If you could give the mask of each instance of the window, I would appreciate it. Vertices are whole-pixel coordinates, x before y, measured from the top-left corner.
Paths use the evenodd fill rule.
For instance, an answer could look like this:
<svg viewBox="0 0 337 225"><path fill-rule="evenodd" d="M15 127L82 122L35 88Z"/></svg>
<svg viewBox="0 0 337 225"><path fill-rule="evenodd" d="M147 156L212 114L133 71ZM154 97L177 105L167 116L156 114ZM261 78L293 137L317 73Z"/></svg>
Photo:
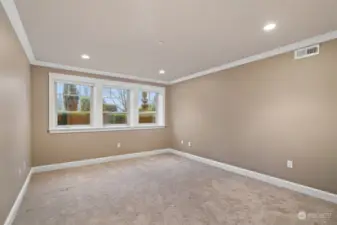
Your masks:
<svg viewBox="0 0 337 225"><path fill-rule="evenodd" d="M56 99L57 121L57 126L80 125L90 125L90 118L91 112L90 108L91 102L91 87L87 85L82 85L70 83L56 82Z"/></svg>
<svg viewBox="0 0 337 225"><path fill-rule="evenodd" d="M163 128L165 125L165 88L153 86L122 82L113 81L101 79L50 73L49 76L49 131L53 133L70 132L104 131L126 129L144 129Z"/></svg>
<svg viewBox="0 0 337 225"><path fill-rule="evenodd" d="M122 89L118 89L106 87L104 87L103 90L103 121L104 125L115 124L127 124L128 122L128 113L129 97L128 90Z"/></svg>
<svg viewBox="0 0 337 225"><path fill-rule="evenodd" d="M138 107L139 113L139 123L142 124L149 124L156 123L157 112L156 107L157 109L158 94L154 92L141 91L139 94L139 103Z"/></svg>

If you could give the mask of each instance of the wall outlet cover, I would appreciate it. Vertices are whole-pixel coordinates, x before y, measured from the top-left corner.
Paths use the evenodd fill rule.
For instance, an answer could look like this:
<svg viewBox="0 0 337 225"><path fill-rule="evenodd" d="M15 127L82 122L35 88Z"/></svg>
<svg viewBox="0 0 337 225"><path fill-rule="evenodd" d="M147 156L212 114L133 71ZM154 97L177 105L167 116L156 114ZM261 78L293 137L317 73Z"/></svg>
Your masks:
<svg viewBox="0 0 337 225"><path fill-rule="evenodd" d="M291 160L287 160L287 167L289 168L293 168L293 161Z"/></svg>

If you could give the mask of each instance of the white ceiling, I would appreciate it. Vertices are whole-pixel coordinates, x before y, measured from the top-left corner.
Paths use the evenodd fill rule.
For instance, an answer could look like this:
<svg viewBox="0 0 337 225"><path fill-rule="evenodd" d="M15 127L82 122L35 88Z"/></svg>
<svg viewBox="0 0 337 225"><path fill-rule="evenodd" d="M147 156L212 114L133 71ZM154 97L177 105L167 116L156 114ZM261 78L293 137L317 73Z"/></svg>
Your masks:
<svg viewBox="0 0 337 225"><path fill-rule="evenodd" d="M214 67L267 51L311 37L329 32L337 29L337 0L190 0L15 0L16 6L36 60L70 66L135 76L143 78L167 81L172 81ZM277 29L269 33L263 32L262 28L269 21L276 21ZM89 54L92 59L84 60L79 56L84 53ZM157 74L160 69L165 69L166 75Z"/></svg>

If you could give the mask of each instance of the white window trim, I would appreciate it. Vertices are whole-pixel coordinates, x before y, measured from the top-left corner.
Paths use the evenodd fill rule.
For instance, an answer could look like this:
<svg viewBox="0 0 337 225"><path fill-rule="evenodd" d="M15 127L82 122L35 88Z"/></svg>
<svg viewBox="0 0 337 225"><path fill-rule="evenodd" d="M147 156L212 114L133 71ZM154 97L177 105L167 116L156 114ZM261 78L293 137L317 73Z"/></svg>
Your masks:
<svg viewBox="0 0 337 225"><path fill-rule="evenodd" d="M87 132L115 131L126 130L151 129L165 128L165 87L162 87L132 83L108 80L104 79L92 78L81 76L68 75L55 73L49 73L49 133ZM88 85L92 87L91 118L90 125L59 126L57 126L56 98L55 82L63 82ZM103 125L103 104L102 93L103 87L109 87L129 90L129 95L128 124L122 125ZM152 124L139 124L138 121L139 116L138 107L138 97L140 91L149 91L159 93L156 123Z"/></svg>

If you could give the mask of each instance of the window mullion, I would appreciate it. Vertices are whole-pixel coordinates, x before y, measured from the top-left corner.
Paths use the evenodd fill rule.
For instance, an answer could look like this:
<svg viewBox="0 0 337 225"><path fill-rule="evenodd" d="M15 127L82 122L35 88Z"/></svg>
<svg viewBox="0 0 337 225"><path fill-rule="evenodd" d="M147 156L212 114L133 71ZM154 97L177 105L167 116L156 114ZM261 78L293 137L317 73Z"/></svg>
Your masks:
<svg viewBox="0 0 337 225"><path fill-rule="evenodd" d="M161 94L159 94L158 97L157 102L157 106L158 106L156 110L157 111L157 115L158 119L157 124L160 125L160 126L165 124L165 112L164 114L165 108L165 97Z"/></svg>
<svg viewBox="0 0 337 225"><path fill-rule="evenodd" d="M49 114L50 112L49 121L49 127L55 128L57 125L57 114L55 104L56 106L56 84L54 80L50 78L49 81Z"/></svg>
<svg viewBox="0 0 337 225"><path fill-rule="evenodd" d="M103 84L101 83L96 83L93 89L94 89L93 94L93 107L92 111L93 117L92 115L93 121L93 127L98 128L102 128L103 126L103 99L102 94Z"/></svg>
<svg viewBox="0 0 337 225"><path fill-rule="evenodd" d="M130 126L133 127L137 126L138 124L138 111L137 107L138 101L138 92L137 88L134 88L130 89L130 102L129 100L130 108L129 112L130 114Z"/></svg>

